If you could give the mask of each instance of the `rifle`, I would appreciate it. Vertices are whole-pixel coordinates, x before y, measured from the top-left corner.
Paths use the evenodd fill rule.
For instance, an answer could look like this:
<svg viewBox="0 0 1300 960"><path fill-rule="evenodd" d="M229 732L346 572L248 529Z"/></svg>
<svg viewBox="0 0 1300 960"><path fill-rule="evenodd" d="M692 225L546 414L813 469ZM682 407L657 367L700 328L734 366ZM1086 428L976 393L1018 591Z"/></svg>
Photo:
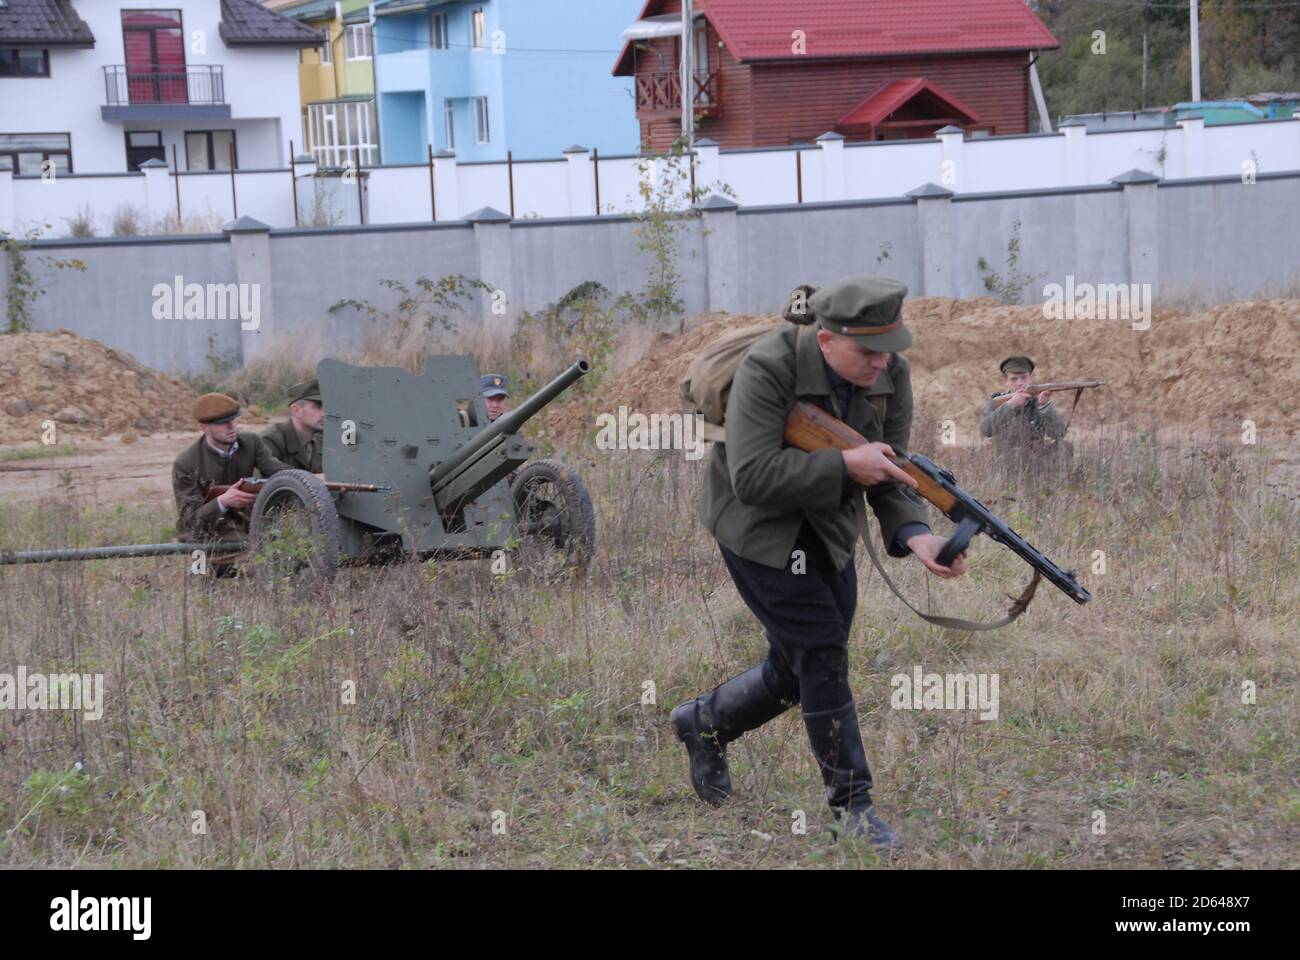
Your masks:
<svg viewBox="0 0 1300 960"><path fill-rule="evenodd" d="M1021 389L1025 390L1032 395L1043 392L1053 392L1094 388L1105 385L1105 381L1095 380L1074 380L1072 381L1062 381L1039 384L1030 384L1016 390L999 391L991 395L990 399L995 400L995 406L999 406L1006 402Z"/></svg>
<svg viewBox="0 0 1300 960"><path fill-rule="evenodd" d="M921 454L903 454L889 459L918 482L916 492L958 525L935 559L940 564L948 567L978 533L983 533L1012 550L1035 570L1034 582L1016 604L1023 612L1040 577L1047 579L1081 605L1092 599L1092 595L1076 580L1073 572L1063 570L1021 537L983 504L959 486L952 474ZM865 444L867 440L846 424L810 402L798 400L788 418L784 433L786 442L799 449L810 452L825 449L846 450Z"/></svg>
<svg viewBox="0 0 1300 960"><path fill-rule="evenodd" d="M244 478L232 485L213 485L208 488L205 494L205 502L209 502L224 494L234 485L244 492L253 493L258 493L262 487L270 478L262 477L260 478ZM327 490L339 492L382 492L391 490L391 486L369 484L327 481L322 481Z"/></svg>

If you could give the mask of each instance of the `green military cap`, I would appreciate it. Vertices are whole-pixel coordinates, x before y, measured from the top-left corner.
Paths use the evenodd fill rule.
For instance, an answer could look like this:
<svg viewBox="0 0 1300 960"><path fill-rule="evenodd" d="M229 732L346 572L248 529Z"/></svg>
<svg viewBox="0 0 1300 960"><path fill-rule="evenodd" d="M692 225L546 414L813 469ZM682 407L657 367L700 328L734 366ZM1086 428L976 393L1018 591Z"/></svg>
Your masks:
<svg viewBox="0 0 1300 960"><path fill-rule="evenodd" d="M208 393L201 396L195 401L192 411L194 417L199 423L210 424L227 422L238 416L241 408L239 402L230 396L219 393Z"/></svg>
<svg viewBox="0 0 1300 960"><path fill-rule="evenodd" d="M903 324L901 306L908 289L904 284L889 278L863 275L846 278L818 289L809 299L808 304L820 327L832 333L851 336L860 347L878 352L892 352L904 350L912 344L911 334Z"/></svg>
<svg viewBox="0 0 1300 960"><path fill-rule="evenodd" d="M290 388L288 395L290 404L305 400L321 402L321 397L319 385L317 378L295 384Z"/></svg>
<svg viewBox="0 0 1300 960"><path fill-rule="evenodd" d="M1002 361L999 368L1004 375L1011 373L1028 373L1033 371L1035 366L1032 360L1026 356L1011 356Z"/></svg>

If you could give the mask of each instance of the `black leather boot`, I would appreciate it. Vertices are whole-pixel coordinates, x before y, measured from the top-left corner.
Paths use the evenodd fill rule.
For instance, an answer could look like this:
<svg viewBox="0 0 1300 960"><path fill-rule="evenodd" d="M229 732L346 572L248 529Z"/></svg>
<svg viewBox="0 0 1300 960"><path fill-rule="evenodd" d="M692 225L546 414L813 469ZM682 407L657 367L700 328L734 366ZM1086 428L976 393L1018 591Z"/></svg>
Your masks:
<svg viewBox="0 0 1300 960"><path fill-rule="evenodd" d="M874 846L891 849L902 845L887 825L875 814L869 793L873 783L862 742L854 703L850 701L845 705L834 710L803 714L813 753L821 768L829 804L836 818L835 835L866 838Z"/></svg>
<svg viewBox="0 0 1300 960"><path fill-rule="evenodd" d="M678 706L671 713L670 720L674 733L687 749L690 760L690 776L693 787L702 800L714 806L720 805L731 795L732 789L725 752L726 745L747 731L760 726L789 708L792 704L773 695L764 679L764 663L719 685L710 693Z"/></svg>

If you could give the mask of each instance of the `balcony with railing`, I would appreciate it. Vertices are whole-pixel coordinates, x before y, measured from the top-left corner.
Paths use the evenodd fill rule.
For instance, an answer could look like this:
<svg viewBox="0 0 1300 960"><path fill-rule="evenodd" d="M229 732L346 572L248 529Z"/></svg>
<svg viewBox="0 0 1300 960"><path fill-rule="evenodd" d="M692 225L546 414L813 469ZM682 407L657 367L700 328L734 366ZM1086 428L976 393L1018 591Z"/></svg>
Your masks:
<svg viewBox="0 0 1300 960"><path fill-rule="evenodd" d="M636 108L638 116L661 115L681 115L681 94L680 71L661 71L641 74L636 77ZM721 73L716 70L706 73L694 74L695 92L695 108L697 116L713 118L721 114Z"/></svg>
<svg viewBox="0 0 1300 960"><path fill-rule="evenodd" d="M231 108L225 100L223 67L219 64L182 67L142 67L112 65L103 67L106 99L101 111L103 120L111 120L224 119L231 117Z"/></svg>

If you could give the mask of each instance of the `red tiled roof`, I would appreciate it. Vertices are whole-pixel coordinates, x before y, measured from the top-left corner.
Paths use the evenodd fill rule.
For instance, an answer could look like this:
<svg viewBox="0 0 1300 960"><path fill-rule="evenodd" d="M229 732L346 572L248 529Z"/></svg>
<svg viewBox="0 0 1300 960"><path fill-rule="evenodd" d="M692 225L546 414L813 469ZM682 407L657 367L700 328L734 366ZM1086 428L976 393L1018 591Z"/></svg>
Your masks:
<svg viewBox="0 0 1300 960"><path fill-rule="evenodd" d="M1022 0L696 0L696 11L707 16L730 51L739 61L837 57L866 57L937 53L966 53L1057 48L1060 44ZM630 45L625 43L613 73L631 74ZM647 0L639 18L660 14L665 0ZM801 55L792 51L794 31L802 31L805 49Z"/></svg>
<svg viewBox="0 0 1300 960"><path fill-rule="evenodd" d="M973 124L980 122L978 114L936 83L920 76L893 80L884 84L836 122L836 128L842 130L877 126L891 114L921 93L927 93L945 105L957 118Z"/></svg>

